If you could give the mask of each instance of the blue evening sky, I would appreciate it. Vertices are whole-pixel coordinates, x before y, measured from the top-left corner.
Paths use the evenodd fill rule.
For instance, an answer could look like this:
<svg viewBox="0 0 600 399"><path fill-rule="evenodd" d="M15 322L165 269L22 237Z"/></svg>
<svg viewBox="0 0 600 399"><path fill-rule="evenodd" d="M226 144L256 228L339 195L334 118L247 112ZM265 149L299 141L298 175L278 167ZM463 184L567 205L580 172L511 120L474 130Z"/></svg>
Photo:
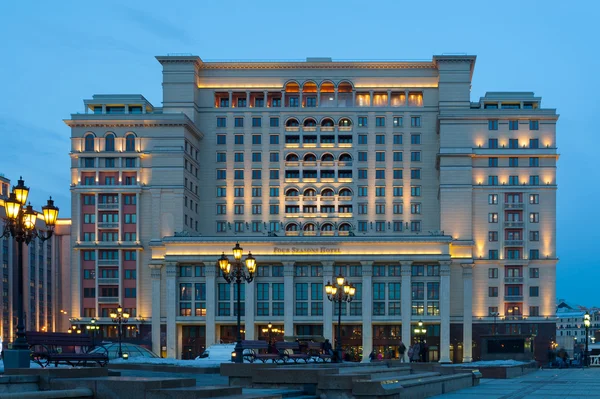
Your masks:
<svg viewBox="0 0 600 399"><path fill-rule="evenodd" d="M430 60L433 54L466 53L477 56L471 99L476 101L487 91L532 91L543 98L542 107L557 109L560 117L557 129L560 158L558 176L558 265L557 296L582 305L600 305L600 265L595 247L600 239L596 202L600 196L600 172L592 160L599 156L599 147L592 137L599 134L600 58L597 27L600 4L596 1L404 1L329 1L323 0L275 1L112 1L3 1L0 7L0 171L15 182L21 173L32 189L30 198L37 209L52 194L64 217L70 214L69 128L61 121L73 113L84 111L82 100L101 93L141 93L157 106L161 105L161 66L153 57L170 53L192 53L204 59L302 59L308 56L325 56L337 59L377 59Z"/></svg>

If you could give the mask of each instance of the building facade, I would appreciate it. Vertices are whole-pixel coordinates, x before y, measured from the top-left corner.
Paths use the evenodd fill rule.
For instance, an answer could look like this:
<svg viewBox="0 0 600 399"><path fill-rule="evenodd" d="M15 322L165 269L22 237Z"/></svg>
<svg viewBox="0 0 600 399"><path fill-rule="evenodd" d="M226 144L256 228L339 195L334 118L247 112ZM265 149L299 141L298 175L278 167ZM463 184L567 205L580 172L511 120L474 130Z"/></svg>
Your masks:
<svg viewBox="0 0 600 399"><path fill-rule="evenodd" d="M481 337L494 333L526 335L531 349L543 355L555 331L554 311L556 254L556 110L542 108L541 99L528 92L490 92L474 103L469 99L475 56L436 56L425 62L335 62L327 58L310 58L303 62L205 62L195 56L157 56L163 68L163 107L155 107L140 95L96 95L84 101L85 111L66 121L72 132L72 277L73 313L85 321L97 316L109 334L109 311L120 304L137 318L135 333L152 342L153 350L174 358L195 355L206 345L235 338L236 307L234 291L216 272L216 259L238 242L258 259L256 280L244 286L242 311L246 339L256 339L269 321L289 336L322 336L334 340L336 312L323 294L325 283L341 272L357 286L357 298L343 309L342 342L354 359L375 350L394 355L400 339L412 344L411 327L421 319L426 326L430 361L461 362L479 358Z"/></svg>
<svg viewBox="0 0 600 399"><path fill-rule="evenodd" d="M586 332L584 324L584 316L587 311L590 316L590 324L587 337L588 341L588 345L595 343L600 331L600 311L596 308L587 308L580 306L570 304L562 299L557 305L556 316L557 320L556 327L556 338L555 347L559 349L565 349L572 358L575 353L584 351L586 338Z"/></svg>
<svg viewBox="0 0 600 399"><path fill-rule="evenodd" d="M54 235L48 240L44 242L36 238L23 249L24 297L25 331L65 331L69 326L69 318L65 309L70 307L70 297L64 295L69 279L71 265L70 254L70 221L65 219L59 219L55 227ZM11 237L0 238L0 263L2 270L0 305L0 338L2 343L12 342L16 334L17 318L17 287L18 281L17 242ZM11 191L10 180L0 175L0 232L4 231L6 220L6 215L4 207L4 199L8 198ZM45 231L46 227L43 218L40 213L36 228L40 231Z"/></svg>

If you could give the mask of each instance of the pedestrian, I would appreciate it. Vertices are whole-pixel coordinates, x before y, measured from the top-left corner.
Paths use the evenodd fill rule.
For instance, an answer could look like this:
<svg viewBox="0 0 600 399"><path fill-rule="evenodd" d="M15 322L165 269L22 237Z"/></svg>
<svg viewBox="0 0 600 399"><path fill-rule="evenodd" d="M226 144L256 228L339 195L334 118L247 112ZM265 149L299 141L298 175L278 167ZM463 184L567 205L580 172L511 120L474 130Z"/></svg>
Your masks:
<svg viewBox="0 0 600 399"><path fill-rule="evenodd" d="M329 340L325 338L325 342L323 344L323 352L328 355L333 356L333 351L332 346Z"/></svg>
<svg viewBox="0 0 600 399"><path fill-rule="evenodd" d="M402 341L401 339L399 345L398 351L399 349L399 354L400 360L401 362L405 362L404 355L406 351L406 347Z"/></svg>
<svg viewBox="0 0 600 399"><path fill-rule="evenodd" d="M427 356L428 348L425 342L422 342L420 346L420 356L421 362L426 362L427 360Z"/></svg>
<svg viewBox="0 0 600 399"><path fill-rule="evenodd" d="M411 357L411 360L414 362L418 362L420 359L421 348L421 344L420 343L416 343L413 347L413 353Z"/></svg>
<svg viewBox="0 0 600 399"><path fill-rule="evenodd" d="M370 362L374 362L376 358L375 352L373 351L372 351L369 356Z"/></svg>

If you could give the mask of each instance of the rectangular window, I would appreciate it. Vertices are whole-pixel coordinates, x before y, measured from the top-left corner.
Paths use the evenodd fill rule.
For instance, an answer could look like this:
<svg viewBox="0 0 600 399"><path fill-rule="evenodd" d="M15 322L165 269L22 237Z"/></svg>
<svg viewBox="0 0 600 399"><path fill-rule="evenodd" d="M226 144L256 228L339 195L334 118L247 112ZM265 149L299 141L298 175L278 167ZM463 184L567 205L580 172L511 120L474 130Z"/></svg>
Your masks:
<svg viewBox="0 0 600 399"><path fill-rule="evenodd" d="M376 144L385 144L385 135L376 135Z"/></svg>
<svg viewBox="0 0 600 399"><path fill-rule="evenodd" d="M244 136L242 135L235 135L234 138L234 144L244 144Z"/></svg>
<svg viewBox="0 0 600 399"><path fill-rule="evenodd" d="M262 125L262 118L260 117L253 117L252 120L252 127L261 127Z"/></svg>
<svg viewBox="0 0 600 399"><path fill-rule="evenodd" d="M365 162L367 161L367 152L358 152L358 161Z"/></svg>
<svg viewBox="0 0 600 399"><path fill-rule="evenodd" d="M376 126L379 127L384 127L385 125L385 117L376 117Z"/></svg>
<svg viewBox="0 0 600 399"><path fill-rule="evenodd" d="M278 127L279 125L279 118L277 117L271 117L270 120L270 127Z"/></svg>
<svg viewBox="0 0 600 399"><path fill-rule="evenodd" d="M498 139L491 138L489 139L488 140L488 148L495 149L499 148L498 147Z"/></svg>
<svg viewBox="0 0 600 399"><path fill-rule="evenodd" d="M518 185L519 183L519 177L517 176L509 176L509 180L508 184L511 185Z"/></svg>
<svg viewBox="0 0 600 399"><path fill-rule="evenodd" d="M499 259L499 255L498 250L489 250L488 253L488 258L491 260L497 260Z"/></svg>
<svg viewBox="0 0 600 399"><path fill-rule="evenodd" d="M529 197L529 203L532 204L539 204L539 194L530 194Z"/></svg>
<svg viewBox="0 0 600 399"><path fill-rule="evenodd" d="M529 277L532 278L539 278L539 268L530 268L529 271Z"/></svg>
<svg viewBox="0 0 600 399"><path fill-rule="evenodd" d="M252 162L257 162L255 163L262 162L262 153L258 152L253 152L252 155Z"/></svg>
<svg viewBox="0 0 600 399"><path fill-rule="evenodd" d="M498 223L498 213L489 213L488 216L488 222L491 223Z"/></svg>
<svg viewBox="0 0 600 399"><path fill-rule="evenodd" d="M237 107L246 107L247 105L246 98L238 98L237 101Z"/></svg>
<svg viewBox="0 0 600 399"><path fill-rule="evenodd" d="M279 143L279 135L270 135L270 144L273 145L278 145Z"/></svg>
<svg viewBox="0 0 600 399"><path fill-rule="evenodd" d="M498 240L498 231L489 231L488 234L488 240L491 242L497 242Z"/></svg>
<svg viewBox="0 0 600 399"><path fill-rule="evenodd" d="M411 127L421 127L421 117L419 116L411 116Z"/></svg>
<svg viewBox="0 0 600 399"><path fill-rule="evenodd" d="M498 176L492 175L490 176L488 176L488 185L495 186L499 185Z"/></svg>
<svg viewBox="0 0 600 399"><path fill-rule="evenodd" d="M488 287L488 297L498 297L498 287Z"/></svg>
<svg viewBox="0 0 600 399"><path fill-rule="evenodd" d="M498 194L489 194L488 197L488 202L491 206L492 205L498 204Z"/></svg>
<svg viewBox="0 0 600 399"><path fill-rule="evenodd" d="M394 169L393 172L393 179L403 179L403 170L401 169Z"/></svg>
<svg viewBox="0 0 600 399"><path fill-rule="evenodd" d="M488 130L498 130L498 120L489 120L488 123Z"/></svg>
<svg viewBox="0 0 600 399"><path fill-rule="evenodd" d="M519 165L519 158L517 157L509 157L509 167L518 167Z"/></svg>
<svg viewBox="0 0 600 399"><path fill-rule="evenodd" d="M252 144L255 145L260 145L262 142L262 136L260 135L252 135Z"/></svg>
<svg viewBox="0 0 600 399"><path fill-rule="evenodd" d="M359 135L358 138L358 144L362 144L364 145L368 144L368 136L366 135Z"/></svg>
<svg viewBox="0 0 600 399"><path fill-rule="evenodd" d="M419 169L411 169L411 179L421 179L421 170Z"/></svg>
<svg viewBox="0 0 600 399"><path fill-rule="evenodd" d="M529 259L532 260L538 260L539 258L539 250L537 249L530 249L529 255Z"/></svg>
<svg viewBox="0 0 600 399"><path fill-rule="evenodd" d="M416 145L421 144L421 135L419 134L411 134L411 144Z"/></svg>
<svg viewBox="0 0 600 399"><path fill-rule="evenodd" d="M529 240L532 241L539 241L539 231L529 231Z"/></svg>
<svg viewBox="0 0 600 399"><path fill-rule="evenodd" d="M262 177L262 170L260 169L253 169L252 172L252 179L256 179L260 180Z"/></svg>
<svg viewBox="0 0 600 399"><path fill-rule="evenodd" d="M384 162L385 160L385 152L381 151L377 151L375 155L376 155L376 161L379 162Z"/></svg>
<svg viewBox="0 0 600 399"><path fill-rule="evenodd" d="M539 157L530 157L529 160L529 166L532 167L539 167Z"/></svg>
<svg viewBox="0 0 600 399"><path fill-rule="evenodd" d="M530 213L529 218L530 223L539 223L539 213L535 212L531 212L533 213Z"/></svg>
<svg viewBox="0 0 600 399"><path fill-rule="evenodd" d="M377 169L376 171L375 178L378 179L385 179L385 170L383 169Z"/></svg>
<svg viewBox="0 0 600 399"><path fill-rule="evenodd" d="M421 195L421 186L411 186L411 196L414 197L420 197Z"/></svg>
<svg viewBox="0 0 600 399"><path fill-rule="evenodd" d="M226 118L224 117L217 117L217 127L226 127Z"/></svg>
<svg viewBox="0 0 600 399"><path fill-rule="evenodd" d="M518 139L509 139L509 148L512 149L518 149L519 147L519 143Z"/></svg>
<svg viewBox="0 0 600 399"><path fill-rule="evenodd" d="M540 315L539 312L539 306L530 306L529 309L529 316L532 317L536 317Z"/></svg>
<svg viewBox="0 0 600 399"><path fill-rule="evenodd" d="M532 297L539 297L539 287L537 286L532 286L530 287L529 288L529 296Z"/></svg>
<svg viewBox="0 0 600 399"><path fill-rule="evenodd" d="M368 118L365 116L359 116L358 119L358 126L361 127L367 127L368 125Z"/></svg>
<svg viewBox="0 0 600 399"><path fill-rule="evenodd" d="M381 187L379 186L375 188L375 196L378 197L385 197L385 187L381 186Z"/></svg>
<svg viewBox="0 0 600 399"><path fill-rule="evenodd" d="M539 148L539 139L530 139L529 142L529 148L535 149Z"/></svg>
<svg viewBox="0 0 600 399"><path fill-rule="evenodd" d="M421 152L419 151L415 151L411 152L411 161L413 162L417 162L421 161Z"/></svg>
<svg viewBox="0 0 600 399"><path fill-rule="evenodd" d="M236 117L234 120L234 126L237 127L243 127L244 125L244 119L241 117Z"/></svg>
<svg viewBox="0 0 600 399"><path fill-rule="evenodd" d="M529 130L539 130L539 121L537 120L530 120L529 125Z"/></svg>
<svg viewBox="0 0 600 399"><path fill-rule="evenodd" d="M271 180L275 180L279 179L279 169L271 169L269 172L269 177Z"/></svg>
<svg viewBox="0 0 600 399"><path fill-rule="evenodd" d="M489 268L488 271L488 277L491 279L497 279L498 277L498 268Z"/></svg>
<svg viewBox="0 0 600 399"><path fill-rule="evenodd" d="M529 184L531 185L535 185L535 186L539 185L539 176L537 175L531 175L533 176L529 176Z"/></svg>
<svg viewBox="0 0 600 399"><path fill-rule="evenodd" d="M402 135L394 135L393 138L393 144L399 145L403 144Z"/></svg>
<svg viewBox="0 0 600 399"><path fill-rule="evenodd" d="M402 127L403 123L403 117L393 117L393 127Z"/></svg>
<svg viewBox="0 0 600 399"><path fill-rule="evenodd" d="M509 123L509 130L519 130L519 121L517 120L510 120Z"/></svg>
<svg viewBox="0 0 600 399"><path fill-rule="evenodd" d="M222 145L226 144L226 135L217 135L217 144Z"/></svg>

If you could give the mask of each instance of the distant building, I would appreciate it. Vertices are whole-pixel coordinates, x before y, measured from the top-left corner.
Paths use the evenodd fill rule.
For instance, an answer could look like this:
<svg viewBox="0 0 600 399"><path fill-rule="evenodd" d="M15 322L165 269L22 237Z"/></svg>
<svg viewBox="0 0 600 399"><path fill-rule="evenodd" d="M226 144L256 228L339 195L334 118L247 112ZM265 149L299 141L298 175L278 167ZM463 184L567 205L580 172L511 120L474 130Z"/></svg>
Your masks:
<svg viewBox="0 0 600 399"><path fill-rule="evenodd" d="M24 297L25 302L24 307L26 331L66 331L69 327L69 317L67 309L70 305L70 296L68 290L70 278L70 219L59 219L55 228L55 232L52 238L44 242L36 239L23 249L23 269L25 286ZM6 238L0 238L0 262L2 273L2 278L0 282L0 335L3 343L12 342L16 332L17 318L16 306L17 296L18 267L17 260L17 243L12 237ZM11 191L10 180L0 175L0 236L4 230L6 221L5 216L4 201ZM37 228L42 231L46 229L44 221L40 214L37 224Z"/></svg>
<svg viewBox="0 0 600 399"><path fill-rule="evenodd" d="M596 339L600 338L600 309L594 307L590 308L568 303L564 300L559 300L557 306L556 315L557 319L556 328L556 344L557 348L564 348L572 358L574 353L584 350L586 337L584 323L584 316L586 311L590 314L591 324L588 332L589 344L595 343Z"/></svg>
<svg viewBox="0 0 600 399"><path fill-rule="evenodd" d="M406 344L414 343L413 328L420 319L426 326L430 361L457 362L479 359L482 337L493 333L523 336L541 358L555 333L556 237L556 110L542 107L542 99L530 92L489 92L473 103L470 94L475 56L441 56L420 62L335 62L327 58L310 58L303 62L206 62L196 56L157 56L163 68L163 107L154 106L141 95L96 95L84 101L85 111L64 122L71 128L71 182L73 227L72 312L86 322L97 316L105 334L117 333L108 314L120 304L132 315L133 333L152 338L153 350L174 358L198 353L206 345L235 339L237 311L242 314L246 339L264 338L262 331L269 322L289 336L320 335L333 341L338 312L325 297L323 286L341 272L357 289L357 298L342 308L342 340L349 353L394 352L401 337ZM236 241L258 259L258 274L254 283L244 285L242 306L238 310L233 289L216 273L216 261L223 251L229 256Z"/></svg>

